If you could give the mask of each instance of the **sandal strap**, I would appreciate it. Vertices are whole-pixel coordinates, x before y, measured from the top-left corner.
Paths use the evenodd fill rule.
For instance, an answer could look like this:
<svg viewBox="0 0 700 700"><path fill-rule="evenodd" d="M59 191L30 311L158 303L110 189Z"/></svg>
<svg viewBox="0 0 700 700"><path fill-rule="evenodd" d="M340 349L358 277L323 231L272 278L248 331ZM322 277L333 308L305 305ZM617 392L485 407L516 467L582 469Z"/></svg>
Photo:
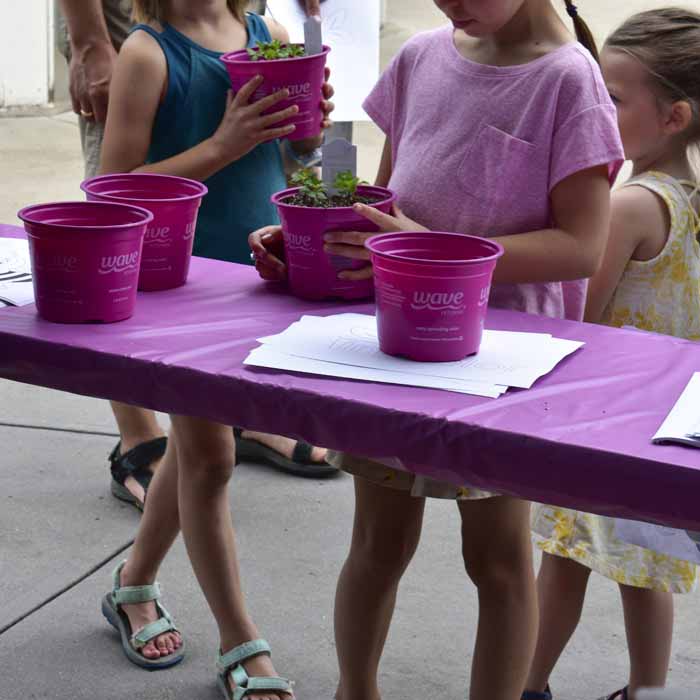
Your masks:
<svg viewBox="0 0 700 700"><path fill-rule="evenodd" d="M161 596L160 584L157 582L151 585L131 586L125 586L119 588L112 593L113 600L115 604L120 606L126 604L139 604L159 600Z"/></svg>
<svg viewBox="0 0 700 700"><path fill-rule="evenodd" d="M217 669L219 673L224 674L233 667L237 666L246 660L264 653L271 654L271 649L268 643L263 639L256 639L244 643L236 647L224 654L219 653L217 657Z"/></svg>
<svg viewBox="0 0 700 700"><path fill-rule="evenodd" d="M110 465L110 470L115 481L122 485L128 476L132 476L138 480L141 485L147 488L153 475L149 468L151 464L164 456L167 446L167 437L160 437L137 445L126 453L121 454L121 440L115 447L109 457Z"/></svg>
<svg viewBox="0 0 700 700"><path fill-rule="evenodd" d="M292 456L292 461L302 464L312 463L312 454L313 446L307 442L302 440L298 440L295 445Z"/></svg>
<svg viewBox="0 0 700 700"><path fill-rule="evenodd" d="M233 695L233 700L240 700L249 694L264 692L285 693L292 694L293 690L291 682L287 679L279 677L250 677L245 688L238 685Z"/></svg>
<svg viewBox="0 0 700 700"><path fill-rule="evenodd" d="M161 590L158 581L151 585L129 586L121 586L120 583L121 572L127 560L123 560L113 571L113 586L111 595L115 605L136 604L159 600L161 596ZM163 610L162 606L158 606Z"/></svg>
<svg viewBox="0 0 700 700"><path fill-rule="evenodd" d="M152 623L148 624L131 637L131 643L134 649L138 650L144 646L153 639L166 632L177 631L177 629L170 618L165 616Z"/></svg>

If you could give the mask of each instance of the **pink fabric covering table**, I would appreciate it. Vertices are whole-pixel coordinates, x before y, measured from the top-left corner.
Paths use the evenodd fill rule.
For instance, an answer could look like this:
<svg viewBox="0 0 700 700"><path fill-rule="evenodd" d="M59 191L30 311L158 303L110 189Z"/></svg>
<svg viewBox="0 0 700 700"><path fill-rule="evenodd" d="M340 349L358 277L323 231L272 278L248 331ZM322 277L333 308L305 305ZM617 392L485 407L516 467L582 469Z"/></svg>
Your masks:
<svg viewBox="0 0 700 700"><path fill-rule="evenodd" d="M306 303L289 296L283 288L264 284L250 267L194 258L188 285L176 290L140 294L134 318L114 325L58 325L39 320L33 306L0 311L0 377L90 396L114 399L172 413L195 415L217 421L301 437L316 444L375 457L398 457L418 473L517 495L538 501L700 530L700 450L673 446L655 446L649 441L695 371L700 370L699 344L662 336L494 310L488 314L488 328L543 332L587 343L529 391L512 391L498 399L486 399L441 391L343 380L245 367L242 362L259 337L280 332L303 314L325 315L347 311L373 313L372 304Z"/></svg>

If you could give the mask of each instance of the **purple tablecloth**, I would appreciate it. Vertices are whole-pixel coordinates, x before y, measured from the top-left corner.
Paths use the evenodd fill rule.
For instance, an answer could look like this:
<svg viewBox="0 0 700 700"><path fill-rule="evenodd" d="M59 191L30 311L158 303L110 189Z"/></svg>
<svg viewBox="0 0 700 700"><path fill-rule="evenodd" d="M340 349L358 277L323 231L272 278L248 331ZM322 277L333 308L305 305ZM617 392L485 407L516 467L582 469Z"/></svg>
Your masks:
<svg viewBox="0 0 700 700"><path fill-rule="evenodd" d="M373 312L371 304L305 303L259 281L253 268L194 258L189 283L179 290L140 294L134 318L114 325L57 325L39 320L33 306L0 311L0 377L92 396L114 399L173 413L197 415L217 421L301 437L316 444L375 457L399 457L419 473L523 496L529 499L700 530L700 450L671 446L655 446L649 441L695 371L700 370L700 345L668 337L493 310L486 319L488 328L542 332L586 342L586 346L528 391L513 391L496 400L439 391L294 374L244 367L242 362L259 337L280 332L304 313L325 315L344 311Z"/></svg>

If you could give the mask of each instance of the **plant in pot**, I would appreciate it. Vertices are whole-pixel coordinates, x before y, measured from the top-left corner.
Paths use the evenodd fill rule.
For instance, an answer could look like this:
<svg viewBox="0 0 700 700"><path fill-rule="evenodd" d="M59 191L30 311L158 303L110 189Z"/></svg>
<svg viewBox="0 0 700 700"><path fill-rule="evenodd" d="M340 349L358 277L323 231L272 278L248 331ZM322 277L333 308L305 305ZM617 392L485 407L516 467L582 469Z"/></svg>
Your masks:
<svg viewBox="0 0 700 700"><path fill-rule="evenodd" d="M325 46L318 54L307 54L303 44L284 44L277 40L269 42L260 42L254 47L224 54L221 58L228 72L234 92L238 92L245 84L258 75L263 76L263 81L254 94L252 100L254 102L282 89L289 90L289 98L276 103L270 111L277 112L296 105L299 111L290 118L276 123L276 127L293 124L297 127L288 138L298 140L314 137L320 133L323 116L321 106L326 58L331 48Z"/></svg>
<svg viewBox="0 0 700 700"><path fill-rule="evenodd" d="M356 299L372 297L373 291L373 279L355 280L338 279L339 272L366 266L366 262L328 254L324 251L324 234L333 230L342 230L371 232L377 230L375 226L351 207L356 203L363 203L389 214L396 196L387 188L363 184L349 172L338 173L331 191L310 170L301 170L293 176L292 182L295 186L273 195L272 200L277 207L281 221L289 285L292 293L301 298L316 300L333 298Z"/></svg>

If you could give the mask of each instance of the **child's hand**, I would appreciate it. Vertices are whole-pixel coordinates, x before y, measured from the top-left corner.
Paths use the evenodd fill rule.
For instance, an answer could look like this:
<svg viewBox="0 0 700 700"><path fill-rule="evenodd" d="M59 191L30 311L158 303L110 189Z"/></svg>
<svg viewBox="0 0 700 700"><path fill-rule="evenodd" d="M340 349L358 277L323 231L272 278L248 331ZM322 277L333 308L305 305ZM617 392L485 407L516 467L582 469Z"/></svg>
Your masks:
<svg viewBox="0 0 700 700"><path fill-rule="evenodd" d="M252 104L249 101L263 80L261 76L256 76L242 87L234 97L232 90L228 92L225 114L218 128L210 140L218 156L230 163L240 159L261 143L272 140L289 136L297 128L293 124L275 128L275 124L296 114L299 108L295 105L283 110L266 115L261 114L289 96L288 89L281 90Z"/></svg>
<svg viewBox="0 0 700 700"><path fill-rule="evenodd" d="M255 267L262 279L270 281L285 281L287 274L286 267L283 261L284 253L282 230L280 226L268 226L257 230L249 235L248 242L252 251L252 256L255 262Z"/></svg>
<svg viewBox="0 0 700 700"><path fill-rule="evenodd" d="M333 86L328 82L330 78L330 68L326 67L325 70L325 80L322 87L323 99L321 103L321 107L323 114L322 129L327 129L333 124L329 117L329 116L335 108L334 104L331 100L335 93Z"/></svg>
<svg viewBox="0 0 700 700"><path fill-rule="evenodd" d="M400 231L426 231L429 230L404 215L398 206L394 205L391 215L382 212L373 207L360 203L353 205L354 211L371 221L379 228L379 232L335 231L326 233L324 237L325 244L324 249L327 253L360 260L370 260L370 251L364 246L367 240L378 233L384 233ZM339 273L338 277L342 279L357 280L366 279L372 276L372 267L369 265L357 270L346 270Z"/></svg>

